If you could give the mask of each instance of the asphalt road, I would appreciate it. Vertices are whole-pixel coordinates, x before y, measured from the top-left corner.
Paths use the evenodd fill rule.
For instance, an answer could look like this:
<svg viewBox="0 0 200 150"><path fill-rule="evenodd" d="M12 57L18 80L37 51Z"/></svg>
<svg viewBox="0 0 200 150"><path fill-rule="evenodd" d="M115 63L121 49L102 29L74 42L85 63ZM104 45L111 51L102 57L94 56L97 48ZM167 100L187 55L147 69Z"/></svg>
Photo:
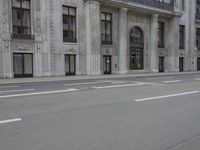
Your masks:
<svg viewBox="0 0 200 150"><path fill-rule="evenodd" d="M97 80L60 81L37 83L12 84L0 85L0 150L200 150L200 74L188 74L184 75L156 76L117 78L113 78Z"/></svg>

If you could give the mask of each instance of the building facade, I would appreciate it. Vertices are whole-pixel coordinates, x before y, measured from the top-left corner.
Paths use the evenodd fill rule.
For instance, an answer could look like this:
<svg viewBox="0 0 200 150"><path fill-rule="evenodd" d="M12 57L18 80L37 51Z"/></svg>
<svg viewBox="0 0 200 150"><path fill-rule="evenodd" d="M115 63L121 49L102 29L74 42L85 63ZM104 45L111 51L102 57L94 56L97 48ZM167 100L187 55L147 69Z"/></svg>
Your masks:
<svg viewBox="0 0 200 150"><path fill-rule="evenodd" d="M120 74L144 72L167 72L190 71L200 70L200 1L168 0L0 0L0 78L27 77L53 76L76 75L87 75Z"/></svg>

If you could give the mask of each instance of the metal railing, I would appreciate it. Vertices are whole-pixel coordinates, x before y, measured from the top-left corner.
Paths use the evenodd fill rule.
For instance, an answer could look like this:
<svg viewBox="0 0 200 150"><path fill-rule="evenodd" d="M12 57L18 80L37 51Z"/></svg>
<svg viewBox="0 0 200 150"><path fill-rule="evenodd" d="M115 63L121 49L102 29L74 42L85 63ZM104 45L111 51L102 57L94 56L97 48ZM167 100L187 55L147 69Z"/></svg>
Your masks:
<svg viewBox="0 0 200 150"><path fill-rule="evenodd" d="M131 2L138 3L143 5L150 6L152 7L161 9L169 11L174 11L174 0L170 0L172 1L169 3L163 1L157 0L124 0L122 1Z"/></svg>

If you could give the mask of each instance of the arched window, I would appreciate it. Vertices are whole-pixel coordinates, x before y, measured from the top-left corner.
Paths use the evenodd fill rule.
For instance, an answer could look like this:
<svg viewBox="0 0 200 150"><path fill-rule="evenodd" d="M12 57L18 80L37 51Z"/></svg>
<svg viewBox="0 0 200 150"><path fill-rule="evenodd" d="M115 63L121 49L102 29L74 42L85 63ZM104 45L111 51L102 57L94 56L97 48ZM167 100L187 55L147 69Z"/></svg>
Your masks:
<svg viewBox="0 0 200 150"><path fill-rule="evenodd" d="M130 35L130 69L132 70L143 69L143 34L142 30L139 27L135 27L131 30Z"/></svg>

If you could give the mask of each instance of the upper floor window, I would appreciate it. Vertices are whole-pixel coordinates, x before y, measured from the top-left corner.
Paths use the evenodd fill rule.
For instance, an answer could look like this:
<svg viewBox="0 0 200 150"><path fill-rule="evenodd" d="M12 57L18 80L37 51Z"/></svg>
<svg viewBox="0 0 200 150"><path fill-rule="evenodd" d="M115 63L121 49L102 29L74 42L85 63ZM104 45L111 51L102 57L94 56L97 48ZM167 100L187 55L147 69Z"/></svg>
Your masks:
<svg viewBox="0 0 200 150"><path fill-rule="evenodd" d="M185 26L184 25L180 25L179 28L179 37L180 35L179 40L179 49L185 49Z"/></svg>
<svg viewBox="0 0 200 150"><path fill-rule="evenodd" d="M72 42L76 43L77 42L76 27L76 8L73 7L63 6L63 41L66 42Z"/></svg>
<svg viewBox="0 0 200 150"><path fill-rule="evenodd" d="M197 28L196 31L196 45L198 50L200 50L200 28Z"/></svg>
<svg viewBox="0 0 200 150"><path fill-rule="evenodd" d="M108 13L101 13L101 33L102 43L105 44L112 44L112 14Z"/></svg>
<svg viewBox="0 0 200 150"><path fill-rule="evenodd" d="M163 22L158 22L158 48L164 48L165 46L165 37L164 39L165 33L165 23Z"/></svg>
<svg viewBox="0 0 200 150"><path fill-rule="evenodd" d="M30 38L31 32L31 24L30 7L30 0L12 0L12 15L13 31L13 37L18 38Z"/></svg>

